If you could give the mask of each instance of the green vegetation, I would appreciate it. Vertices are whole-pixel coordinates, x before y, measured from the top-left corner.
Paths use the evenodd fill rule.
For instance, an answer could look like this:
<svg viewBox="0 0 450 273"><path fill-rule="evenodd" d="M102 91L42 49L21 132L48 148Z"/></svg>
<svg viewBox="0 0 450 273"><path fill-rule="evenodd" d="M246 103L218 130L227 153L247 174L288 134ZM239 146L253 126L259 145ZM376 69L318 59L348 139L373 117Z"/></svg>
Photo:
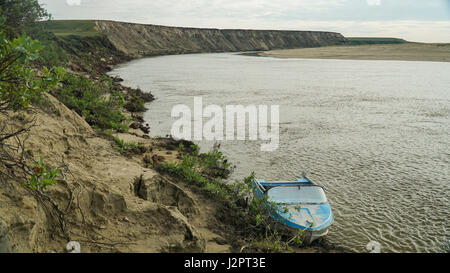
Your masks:
<svg viewBox="0 0 450 273"><path fill-rule="evenodd" d="M59 174L59 170L58 168L52 169L54 170L50 169L49 168L47 164L43 162L43 158L41 156L38 161L37 160L36 165L33 169L33 174L31 177L24 186L25 186L33 190L45 190L46 187L53 185L57 183L56 179Z"/></svg>
<svg viewBox="0 0 450 273"><path fill-rule="evenodd" d="M164 162L159 165L158 169L183 179L186 183L196 185L201 189L209 193L222 196L227 201L230 197L230 189L225 186L220 180L220 178L213 178L208 174L204 172L208 170L207 167L213 165L219 168L223 165L223 156L215 152L210 152L206 157L202 158L199 157L199 149L197 145L191 145L192 153L183 155L182 161L180 163L174 162ZM183 151L184 147L180 144L179 151Z"/></svg>
<svg viewBox="0 0 450 273"><path fill-rule="evenodd" d="M139 145L138 143L130 142L126 142L123 140L117 137L113 137L114 144L115 142L114 148L120 152L120 153L125 154L139 147Z"/></svg>
<svg viewBox="0 0 450 273"><path fill-rule="evenodd" d="M153 100L153 95L144 93L140 90L128 89L125 98L109 77L103 76L92 80L89 76L70 74L66 74L59 65L66 66L70 55L72 61L83 67L82 70L93 72L97 67L101 56L110 56L105 46L106 41L102 39L94 28L94 21L82 20L44 21L52 17L45 10L40 7L37 0L15 0L0 3L0 8L5 9L0 13L7 16L2 19L1 44L0 67L1 71L0 110L8 110L12 109L16 111L26 108L30 103L40 101L42 93L52 90L52 94L68 107L76 112L81 116L95 129L100 131L111 130L118 132L125 132L129 130L128 124L130 120L122 112L123 108L133 112L140 112L145 110L144 103ZM115 146L121 153L126 153L136 148L136 144L122 142L115 140ZM91 62L92 52L97 58ZM26 32L32 36L22 35ZM52 89L57 86L62 87L58 89Z"/></svg>
<svg viewBox="0 0 450 273"><path fill-rule="evenodd" d="M61 48L58 42L56 37L52 33L43 31L36 31L31 34L31 38L39 40L40 44L42 45L39 58L35 60L33 64L37 66L65 66L68 61L68 57L66 53L63 48Z"/></svg>
<svg viewBox="0 0 450 273"><path fill-rule="evenodd" d="M104 77L97 81L92 80L80 75L67 75L63 80L64 87L54 91L53 94L56 97L69 108L74 110L88 122L92 127L100 129L112 129L120 132L124 132L128 131L128 127L126 123L128 120L121 111L125 103L124 99L120 91L114 87L110 78Z"/></svg>
<svg viewBox="0 0 450 273"><path fill-rule="evenodd" d="M353 45L377 44L395 44L408 43L406 40L397 38L393 38L375 37L347 37L345 38L349 41L348 44Z"/></svg>
<svg viewBox="0 0 450 273"><path fill-rule="evenodd" d="M64 69L60 67L54 67L50 69L44 66L42 69L42 75L38 76L36 72L30 68L30 63L39 58L39 52L41 47L38 41L24 35L13 39L9 40L4 32L0 30L0 111L12 110L16 111L28 107L29 103L39 98L45 92L60 84L60 80L64 75ZM7 20L0 18L0 27Z"/></svg>
<svg viewBox="0 0 450 273"><path fill-rule="evenodd" d="M34 32L39 26L38 22L44 20L48 20L52 17L46 10L41 7L37 0L7 0L0 2L0 16L4 18L4 25L2 25L3 32L10 38L17 37L22 35L26 33Z"/></svg>
<svg viewBox="0 0 450 273"><path fill-rule="evenodd" d="M23 35L39 40L40 47L39 58L38 58L32 62L40 66L54 66L65 65L67 61L67 57L64 51L58 46L55 35L44 30L44 26L51 23L50 22L51 15L44 9L40 6L37 0L15 0L11 1L2 1L0 5L1 13L5 20L3 27L4 29L3 33L10 39L19 37Z"/></svg>
<svg viewBox="0 0 450 273"><path fill-rule="evenodd" d="M159 168L163 171L167 172L182 178L189 184L193 184L210 193L219 194L226 199L230 199L230 188L221 182L221 178L226 178L230 173L230 169L231 165L222 153L216 149L214 149L210 152L203 154L199 154L199 147L193 143L190 147L190 153L186 153L184 154L180 163L172 162L168 163L164 162ZM184 153L185 148L181 143L178 148L179 153Z"/></svg>
<svg viewBox="0 0 450 273"><path fill-rule="evenodd" d="M249 216L253 218L256 230L262 230L264 236L257 237L252 243L252 247L272 252L284 252L286 251L291 252L292 250L291 246L300 246L303 244L302 237L304 231L300 229L293 234L273 219L271 215L276 214L281 207L282 212L292 217L292 213L290 213L287 205L282 205L268 200L268 196L260 199L254 198L250 201L248 212ZM247 178L243 181L246 188L250 188L253 192L255 189L251 183L254 178L254 174L252 174L251 179ZM293 208L300 211L300 206ZM248 190L243 191L247 192Z"/></svg>
<svg viewBox="0 0 450 273"><path fill-rule="evenodd" d="M137 88L139 89L129 89L126 99L127 102L124 107L129 111L132 112L142 112L146 110L145 105L146 102L150 102L154 100L153 94L149 93L144 93L141 89Z"/></svg>
<svg viewBox="0 0 450 273"><path fill-rule="evenodd" d="M268 201L267 198L263 199L252 198L254 191L253 182L255 175L253 173L242 181L237 180L231 184L226 184L221 180L229 175L231 165L222 153L216 148L209 152L204 154L199 154L199 149L197 145L190 145L191 152L183 154L181 162L163 162L158 166L158 170L169 174L182 180L188 184L195 185L205 192L226 203L229 208L243 211L240 220L252 229L248 232L247 236L252 239L252 247L263 251L276 252L291 251L291 245L301 245L302 230L290 237L274 228L276 224L270 214L278 209L279 205ZM186 148L182 145L180 145L177 152L183 152ZM287 206L283 209L287 210Z"/></svg>
<svg viewBox="0 0 450 273"><path fill-rule="evenodd" d="M95 25L94 21L90 20L53 20L51 21L42 22L44 30L48 31L55 34L57 36L69 36L71 35L76 36L85 37L100 36L99 32L96 31L94 27Z"/></svg>

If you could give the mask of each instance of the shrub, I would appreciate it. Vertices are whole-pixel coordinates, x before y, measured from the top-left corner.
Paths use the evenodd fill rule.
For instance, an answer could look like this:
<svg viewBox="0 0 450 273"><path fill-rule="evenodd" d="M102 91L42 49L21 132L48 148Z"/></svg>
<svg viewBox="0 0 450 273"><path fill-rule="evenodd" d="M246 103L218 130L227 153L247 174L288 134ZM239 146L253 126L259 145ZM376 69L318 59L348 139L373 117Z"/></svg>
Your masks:
<svg viewBox="0 0 450 273"><path fill-rule="evenodd" d="M33 169L33 174L31 177L24 186L25 186L33 190L45 190L46 187L56 184L57 182L56 178L59 174L59 169L57 168L53 169L53 170L49 168L47 164L43 162L43 158L41 156Z"/></svg>
<svg viewBox="0 0 450 273"><path fill-rule="evenodd" d="M43 66L41 75L37 77L37 73L29 67L30 63L38 58L41 46L38 41L24 35L20 37L9 40L4 32L0 31L0 111L12 110L16 111L26 108L32 101L37 99L45 92L58 85L60 80L64 75L64 69L60 67L56 67L49 69ZM5 19L0 17L0 27L2 27L2 23Z"/></svg>
<svg viewBox="0 0 450 273"><path fill-rule="evenodd" d="M9 0L5 1L1 1L0 6L2 14L5 18L4 22L5 24L4 28L7 33L8 37L15 37L19 36L24 33L32 31L34 28L38 27L38 22L43 20L47 20L51 18L51 16L45 9L41 7L38 0Z"/></svg>
<svg viewBox="0 0 450 273"><path fill-rule="evenodd" d="M125 106L125 110L126 109L131 112L142 112L146 110L145 105L146 102L150 102L154 100L153 94L149 93L145 93L140 89L132 89L130 88L126 97L127 104L126 102Z"/></svg>
<svg viewBox="0 0 450 273"><path fill-rule="evenodd" d="M84 118L92 126L103 130L108 129L112 129L121 132L127 132L128 126L124 123L129 120L120 111L124 104L124 99L121 92L111 86L111 82L104 78L100 79L98 83L81 75L68 75L63 80L64 86L53 94L69 108L75 111Z"/></svg>
<svg viewBox="0 0 450 273"><path fill-rule="evenodd" d="M117 150L121 153L124 154L133 150L139 147L139 145L138 143L130 142L126 142L123 140L117 137L113 137L113 140L115 144L114 147Z"/></svg>
<svg viewBox="0 0 450 273"><path fill-rule="evenodd" d="M37 66L44 66L42 65L51 66L65 66L68 61L68 56L64 50L59 44L56 36L52 33L43 30L41 31L37 31L32 33L32 37L39 40L42 46L40 53L40 57L34 62Z"/></svg>
<svg viewBox="0 0 450 273"><path fill-rule="evenodd" d="M229 207L238 210L243 210L247 213L239 220L254 228L246 234L252 239L252 247L266 251L274 252L291 251L290 245L302 245L301 238L303 231L299 230L294 236L281 233L272 227L275 222L271 216L271 214L279 209L279 205L268 201L267 197L262 199L252 198L254 191L253 181L255 177L254 173L247 177L242 181L237 180L231 184L226 184L220 179L229 174L231 165L223 154L215 149L205 154L198 154L199 149L197 145L191 145L192 153L183 155L181 162L177 162L163 163L158 166L158 170L168 173L181 179L188 184L192 184L211 195L227 203ZM185 149L184 145L179 145L178 152L182 153ZM287 213L287 207L282 208ZM216 172L223 169L228 171Z"/></svg>

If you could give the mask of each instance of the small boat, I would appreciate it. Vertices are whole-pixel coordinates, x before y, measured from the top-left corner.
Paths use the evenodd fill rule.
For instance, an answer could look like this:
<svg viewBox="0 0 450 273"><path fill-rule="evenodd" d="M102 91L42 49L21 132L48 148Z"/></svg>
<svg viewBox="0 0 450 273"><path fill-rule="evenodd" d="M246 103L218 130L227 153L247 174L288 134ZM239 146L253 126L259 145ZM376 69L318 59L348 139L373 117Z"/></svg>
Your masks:
<svg viewBox="0 0 450 273"><path fill-rule="evenodd" d="M289 230L296 232L303 229L302 240L305 244L309 244L318 238L324 236L328 233L329 226L333 223L334 217L324 191L322 187L315 184L306 177L292 181L281 181L267 182L262 179L254 179L253 183L256 193L256 198L265 199L268 205L273 204L270 210L271 216Z"/></svg>

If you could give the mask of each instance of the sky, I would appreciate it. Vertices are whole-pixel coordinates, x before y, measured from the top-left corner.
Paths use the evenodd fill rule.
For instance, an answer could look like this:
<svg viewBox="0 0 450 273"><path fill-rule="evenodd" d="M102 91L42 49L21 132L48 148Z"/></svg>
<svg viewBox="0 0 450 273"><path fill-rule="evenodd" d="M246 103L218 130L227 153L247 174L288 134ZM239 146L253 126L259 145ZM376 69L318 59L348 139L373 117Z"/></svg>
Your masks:
<svg viewBox="0 0 450 273"><path fill-rule="evenodd" d="M450 0L125 0L38 0L52 15L54 19L99 19L174 26L218 28L269 29L334 31L342 33L345 37L395 37L418 42L450 42Z"/></svg>

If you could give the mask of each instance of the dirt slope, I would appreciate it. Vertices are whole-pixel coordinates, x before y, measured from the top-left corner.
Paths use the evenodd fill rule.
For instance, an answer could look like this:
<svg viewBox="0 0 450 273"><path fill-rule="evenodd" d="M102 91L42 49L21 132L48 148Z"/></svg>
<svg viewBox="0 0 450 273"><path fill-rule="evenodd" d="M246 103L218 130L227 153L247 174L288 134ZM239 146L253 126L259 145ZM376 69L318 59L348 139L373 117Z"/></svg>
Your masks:
<svg viewBox="0 0 450 273"><path fill-rule="evenodd" d="M113 148L110 141L98 136L82 118L48 94L49 103L40 109L32 108L25 112L10 115L8 122L12 127L20 126L26 118L36 117L37 126L32 129L26 148L26 155L31 160L43 156L52 167L60 166L63 159L71 169L67 174L67 183L61 182L50 188L47 193L62 208L67 208L67 232L72 240L79 241L83 252L142 252L181 251L197 252L212 251L217 252L230 251L229 245L216 244L224 239L210 227L215 225L215 218L210 216L217 213L213 202L209 201L168 177L162 176L152 169L143 168L140 157L127 158ZM23 186L0 175L0 252L64 252L68 240L62 236L59 226L49 206L37 201ZM162 156L172 161L176 156L174 149L167 145L167 140L153 140L136 136L143 134L136 131L134 135L126 135L144 144L146 150L145 154Z"/></svg>

